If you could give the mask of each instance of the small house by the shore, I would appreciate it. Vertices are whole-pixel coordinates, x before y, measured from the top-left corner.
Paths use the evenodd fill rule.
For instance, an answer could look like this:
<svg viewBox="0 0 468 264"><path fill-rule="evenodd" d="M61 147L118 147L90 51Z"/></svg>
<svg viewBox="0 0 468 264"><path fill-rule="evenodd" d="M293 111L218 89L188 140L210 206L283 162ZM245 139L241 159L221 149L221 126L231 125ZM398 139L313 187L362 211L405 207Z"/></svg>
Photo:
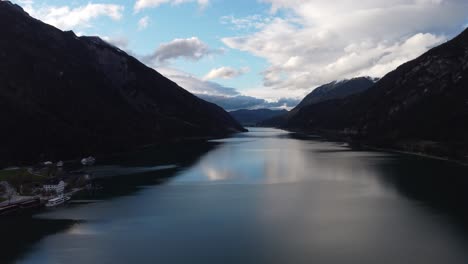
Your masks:
<svg viewBox="0 0 468 264"><path fill-rule="evenodd" d="M50 180L46 182L43 186L43 189L47 192L55 191L57 193L63 193L64 190L66 185L64 181L55 179L54 180Z"/></svg>

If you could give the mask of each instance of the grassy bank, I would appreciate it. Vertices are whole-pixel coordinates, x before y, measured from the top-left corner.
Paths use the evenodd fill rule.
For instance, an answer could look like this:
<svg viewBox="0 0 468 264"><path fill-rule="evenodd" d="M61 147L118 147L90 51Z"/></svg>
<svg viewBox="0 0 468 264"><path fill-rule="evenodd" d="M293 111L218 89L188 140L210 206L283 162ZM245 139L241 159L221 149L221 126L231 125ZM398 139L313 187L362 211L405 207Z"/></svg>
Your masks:
<svg viewBox="0 0 468 264"><path fill-rule="evenodd" d="M18 189L22 184L26 183L41 182L45 180L46 178L47 177L43 176L32 174L25 168L19 168L21 169L1 170L0 171L0 183L1 181L5 181L7 182L15 188Z"/></svg>

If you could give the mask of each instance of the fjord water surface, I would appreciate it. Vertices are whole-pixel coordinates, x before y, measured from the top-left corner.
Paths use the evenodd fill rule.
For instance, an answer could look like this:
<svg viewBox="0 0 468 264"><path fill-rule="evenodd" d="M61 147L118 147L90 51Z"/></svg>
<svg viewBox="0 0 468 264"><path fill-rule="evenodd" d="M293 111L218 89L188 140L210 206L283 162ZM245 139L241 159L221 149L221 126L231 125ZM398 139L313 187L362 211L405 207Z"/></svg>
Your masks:
<svg viewBox="0 0 468 264"><path fill-rule="evenodd" d="M278 263L468 263L467 202L468 168L453 163L411 156L372 151L354 150L341 143L329 142L312 137L301 137L281 130L258 128L251 128L249 132L198 146L188 145L162 153L152 152L108 160L106 166L95 168L97 172L107 171L118 176L101 180L103 189L86 204L71 204L64 207L42 212L29 220L36 227L51 231L18 246L22 249L11 260L22 263ZM171 160L170 164L160 164L163 159ZM172 165L159 170L159 165Z"/></svg>

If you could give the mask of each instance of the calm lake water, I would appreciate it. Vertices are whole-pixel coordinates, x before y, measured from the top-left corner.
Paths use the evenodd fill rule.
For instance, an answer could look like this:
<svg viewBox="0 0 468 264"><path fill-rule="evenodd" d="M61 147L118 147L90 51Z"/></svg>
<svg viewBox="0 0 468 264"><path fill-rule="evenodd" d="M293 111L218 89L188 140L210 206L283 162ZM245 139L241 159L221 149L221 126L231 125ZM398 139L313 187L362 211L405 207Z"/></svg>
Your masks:
<svg viewBox="0 0 468 264"><path fill-rule="evenodd" d="M207 143L193 143L169 149L152 149L99 161L99 166L91 169L94 174L104 177L97 182L104 188L96 194L84 194L74 200L86 200L55 209L43 211L31 218L1 219L0 262L29 263L275 263L452 263L468 263L468 168L453 163L404 155L351 149L344 144L324 141L317 138L300 136L278 130L252 128L251 132Z"/></svg>

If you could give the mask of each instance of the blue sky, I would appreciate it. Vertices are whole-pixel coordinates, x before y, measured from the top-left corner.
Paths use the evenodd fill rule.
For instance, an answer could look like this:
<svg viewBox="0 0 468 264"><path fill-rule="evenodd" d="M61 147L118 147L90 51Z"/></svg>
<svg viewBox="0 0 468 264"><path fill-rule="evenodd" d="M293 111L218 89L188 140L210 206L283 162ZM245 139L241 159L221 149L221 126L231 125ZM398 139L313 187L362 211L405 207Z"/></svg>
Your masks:
<svg viewBox="0 0 468 264"><path fill-rule="evenodd" d="M306 94L319 85L336 80L366 75L374 77L381 77L401 64L454 36L465 28L468 22L468 0L363 0L359 2L347 0L324 1L320 0L144 0L125 1L121 0L47 0L16 0L18 4L35 17L64 30L72 30L81 35L97 35L135 56L193 93L227 98L234 97L242 98L248 107L271 106L271 103L286 98L283 105L273 103L274 107L291 107Z"/></svg>

